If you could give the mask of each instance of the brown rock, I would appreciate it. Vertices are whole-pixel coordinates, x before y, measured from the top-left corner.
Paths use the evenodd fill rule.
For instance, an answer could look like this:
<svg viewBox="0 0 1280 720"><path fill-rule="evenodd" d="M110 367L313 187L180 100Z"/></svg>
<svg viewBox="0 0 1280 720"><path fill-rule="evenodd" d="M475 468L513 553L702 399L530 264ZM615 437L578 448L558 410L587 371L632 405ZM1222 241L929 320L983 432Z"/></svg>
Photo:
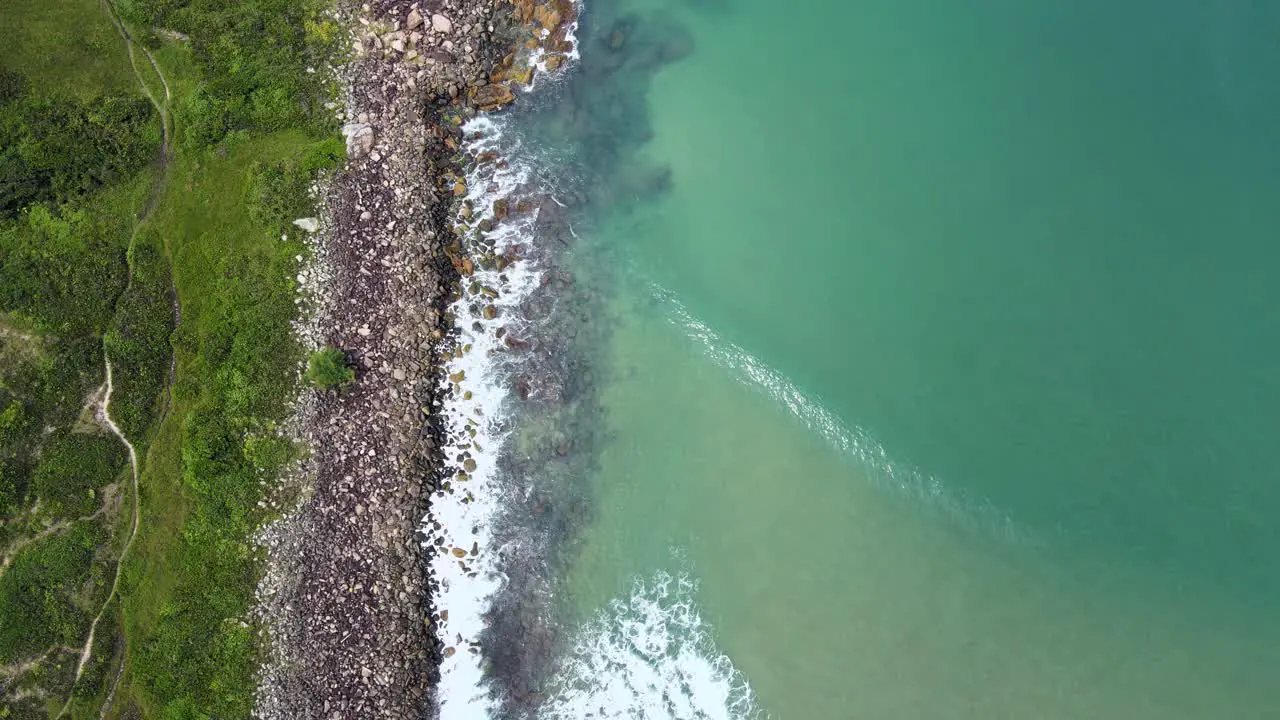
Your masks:
<svg viewBox="0 0 1280 720"><path fill-rule="evenodd" d="M547 5L540 5L535 8L534 15L538 23L548 30L554 30L559 27L562 19L559 10L549 4Z"/></svg>
<svg viewBox="0 0 1280 720"><path fill-rule="evenodd" d="M514 94L506 85L496 84L489 84L473 89L471 94L474 102L484 110L490 110L513 102L515 98Z"/></svg>

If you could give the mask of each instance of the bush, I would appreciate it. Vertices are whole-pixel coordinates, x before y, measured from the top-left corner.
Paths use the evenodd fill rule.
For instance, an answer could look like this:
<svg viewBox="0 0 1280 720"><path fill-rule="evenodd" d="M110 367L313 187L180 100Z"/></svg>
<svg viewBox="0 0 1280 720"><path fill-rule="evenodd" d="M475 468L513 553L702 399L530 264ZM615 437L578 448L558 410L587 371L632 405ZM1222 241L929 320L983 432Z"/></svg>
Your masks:
<svg viewBox="0 0 1280 720"><path fill-rule="evenodd" d="M183 114L189 119L184 142L192 149L215 144L229 132L243 130L266 132L290 128L331 128L335 121L323 107L324 96L319 77L306 71L309 66L321 65L337 44L337 34L325 28L320 10L325 4L294 0L122 0L116 4L125 20L136 28L167 28L189 35L193 55L201 74L202 85Z"/></svg>
<svg viewBox="0 0 1280 720"><path fill-rule="evenodd" d="M87 621L85 614L76 604L74 599L89 578L94 550L108 538L100 526L79 522L66 534L49 538L26 548L17 556L8 571L0 577L0 662L9 662L42 651L54 642L76 646Z"/></svg>
<svg viewBox="0 0 1280 720"><path fill-rule="evenodd" d="M116 227L112 221L71 206L54 207L38 204L28 208L17 221L0 221L0 311L14 311L31 320L42 330L95 336L101 333L112 313L115 300L123 288L127 271Z"/></svg>
<svg viewBox="0 0 1280 720"><path fill-rule="evenodd" d="M33 474L31 489L54 515L75 517L92 513L97 505L93 491L114 481L124 461L125 452L123 446L116 437L107 435L67 434L55 440L45 449Z"/></svg>
<svg viewBox="0 0 1280 720"><path fill-rule="evenodd" d="M323 391L335 388L344 388L354 382L355 376L354 370L347 365L345 353L337 348L327 347L313 353L309 359L306 380Z"/></svg>
<svg viewBox="0 0 1280 720"><path fill-rule="evenodd" d="M335 137L310 144L299 158L290 158L272 163L257 162L249 169L245 201L252 219L259 224L277 231L290 231L292 221L314 211L314 204L310 195L312 184L318 175L325 171L340 166L345 158L345 143L341 137Z"/></svg>
<svg viewBox="0 0 1280 720"><path fill-rule="evenodd" d="M10 98L0 104L0 217L16 217L22 209L38 202L64 202L139 171L154 155L158 146L154 110L146 99L128 96L104 96L88 102L62 98L54 99L14 96L22 88L7 88L0 92Z"/></svg>
<svg viewBox="0 0 1280 720"><path fill-rule="evenodd" d="M159 242L148 231L136 244L131 254L132 275L129 285L117 304L116 313L105 339L113 367L114 391L111 410L113 419L131 441L137 443L151 424L169 374L171 347L169 342L174 322L169 265L162 253L154 245Z"/></svg>

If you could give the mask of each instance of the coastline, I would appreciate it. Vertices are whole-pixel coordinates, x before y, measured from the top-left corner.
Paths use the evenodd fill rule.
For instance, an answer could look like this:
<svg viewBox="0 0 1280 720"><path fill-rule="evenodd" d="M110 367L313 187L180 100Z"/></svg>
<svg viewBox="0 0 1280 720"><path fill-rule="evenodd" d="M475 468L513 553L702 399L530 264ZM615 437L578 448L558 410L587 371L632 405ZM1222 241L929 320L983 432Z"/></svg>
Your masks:
<svg viewBox="0 0 1280 720"><path fill-rule="evenodd" d="M348 154L347 166L322 188L312 257L300 276L302 317L295 329L304 348L342 348L356 371L356 383L344 393L303 390L289 432L310 453L276 490L276 503L291 509L259 534L266 560L256 615L268 637L255 713L258 718L420 717L435 710L434 689L445 648L436 636L441 614L433 612L434 586L423 526L431 496L455 470L446 456L446 364L456 351L449 307L461 294L460 279L473 271L454 220L463 199L456 186L471 162L460 125L479 111L493 111L515 100L511 85L528 85L537 69L514 63L531 36L530 21L549 17L527 0L510 4L501 0L385 1L342 7L334 17L352 34L354 57L337 71Z"/></svg>
<svg viewBox="0 0 1280 720"><path fill-rule="evenodd" d="M297 479L301 505L262 534L269 566L260 587L260 614L271 637L256 710L261 718L378 716L419 718L428 704L438 650L425 622L430 601L422 555L415 533L441 464L436 407L437 342L446 330L441 313L456 275L444 253L449 228L442 222L451 198L437 193L433 180L454 162L437 118L441 102L451 104L492 59L488 25L496 7L488 0L454 0L429 14L416 3L382 2L342 13L358 42L352 62L339 70L344 93L348 164L325 191L313 262L301 278L313 307L298 333L307 347L342 347L356 368L357 382L344 394L305 391L298 406L296 433L312 453ZM424 50L412 49L409 34L417 34ZM456 55L442 45L467 47Z"/></svg>

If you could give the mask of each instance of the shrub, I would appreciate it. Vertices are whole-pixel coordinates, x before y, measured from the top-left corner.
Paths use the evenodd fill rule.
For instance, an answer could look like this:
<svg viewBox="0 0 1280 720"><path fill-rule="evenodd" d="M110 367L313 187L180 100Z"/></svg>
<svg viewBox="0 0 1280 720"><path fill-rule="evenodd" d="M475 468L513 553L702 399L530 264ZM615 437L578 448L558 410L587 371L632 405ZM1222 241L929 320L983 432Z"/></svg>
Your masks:
<svg viewBox="0 0 1280 720"><path fill-rule="evenodd" d="M114 224L81 208L38 204L30 207L15 221L0 221L0 311L13 311L30 320L39 328L62 333L98 335L112 314L114 302L125 283L126 267Z"/></svg>
<svg viewBox="0 0 1280 720"><path fill-rule="evenodd" d="M98 525L79 523L65 534L51 537L29 546L18 555L7 572L0 577L0 662L7 662L36 653L56 642L75 646L86 621L83 610L76 605L74 598L89 578L94 549L108 538Z"/></svg>
<svg viewBox="0 0 1280 720"><path fill-rule="evenodd" d="M313 353L309 359L306 379L313 385L323 390L328 390L336 387L340 389L349 386L355 379L354 370L347 365L345 353L339 349L331 347L327 347Z"/></svg>
<svg viewBox="0 0 1280 720"><path fill-rule="evenodd" d="M46 505L52 514L73 517L92 513L97 504L92 491L113 482L126 459L123 445L112 435L67 434L55 440L46 448L33 474L31 489Z"/></svg>
<svg viewBox="0 0 1280 720"><path fill-rule="evenodd" d="M38 202L62 203L137 172L154 156L158 142L154 110L146 99L127 96L103 96L92 101L84 102L62 98L13 98L0 104L0 216L17 217L22 209ZM22 90L6 86L0 93L11 96Z"/></svg>
<svg viewBox="0 0 1280 720"><path fill-rule="evenodd" d="M125 434L135 443L142 437L152 421L169 374L171 348L169 340L173 330L174 318L167 260L155 245L160 241L148 233L134 246L131 256L132 275L128 286L116 305L116 312L105 339L114 370L114 392L111 410L113 418Z"/></svg>
<svg viewBox="0 0 1280 720"><path fill-rule="evenodd" d="M247 176L245 202L254 221L275 231L292 231L292 221L313 211L314 203L310 196L312 183L322 173L340 166L345 158L345 142L339 135L307 145L300 157L292 157L274 162L255 162Z"/></svg>
<svg viewBox="0 0 1280 720"><path fill-rule="evenodd" d="M321 64L336 44L336 32L323 26L322 3L288 0L120 0L116 5L127 23L138 28L167 28L189 35L189 43L202 80L197 102L187 107L188 126L185 135L189 150L218 143L227 133L237 130L269 131L291 128L331 129L334 119L322 106L325 98L320 76L308 72L307 67Z"/></svg>

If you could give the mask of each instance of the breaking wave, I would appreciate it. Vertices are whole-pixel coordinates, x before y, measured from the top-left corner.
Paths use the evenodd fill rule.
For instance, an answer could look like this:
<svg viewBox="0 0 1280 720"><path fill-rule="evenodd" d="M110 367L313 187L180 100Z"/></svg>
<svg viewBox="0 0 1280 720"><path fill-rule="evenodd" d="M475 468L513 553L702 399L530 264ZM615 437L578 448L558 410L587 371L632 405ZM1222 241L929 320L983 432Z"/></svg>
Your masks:
<svg viewBox="0 0 1280 720"><path fill-rule="evenodd" d="M558 684L540 715L549 720L619 719L652 720L744 720L763 717L744 676L716 646L696 604L697 583L687 575L661 572L635 582L629 597L615 599L580 629L573 652L558 667Z"/></svg>

